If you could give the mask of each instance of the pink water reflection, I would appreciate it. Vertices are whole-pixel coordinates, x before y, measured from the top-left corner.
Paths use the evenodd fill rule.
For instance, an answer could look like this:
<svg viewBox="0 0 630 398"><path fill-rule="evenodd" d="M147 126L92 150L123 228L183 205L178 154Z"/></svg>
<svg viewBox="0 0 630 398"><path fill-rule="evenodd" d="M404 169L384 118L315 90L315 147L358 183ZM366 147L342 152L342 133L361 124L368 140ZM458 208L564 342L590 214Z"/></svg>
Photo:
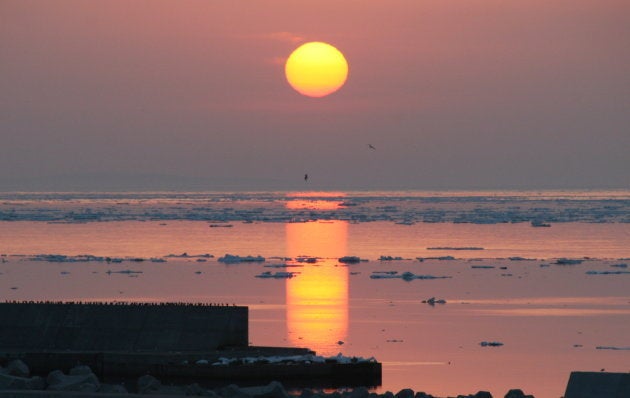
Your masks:
<svg viewBox="0 0 630 398"><path fill-rule="evenodd" d="M421 223L409 226L383 222L348 224L347 241L347 254L373 259L383 255L403 256L408 258L451 255L460 258L498 258L514 256L543 259L563 257L622 258L630 257L630 225L621 223L588 224L584 223L555 224L550 228L533 228L527 224L505 224L489 225L434 223ZM206 222L189 221L149 222L123 221L77 224L52 224L30 221L0 222L0 254L20 254L59 253L72 255L85 254L108 256L163 256L169 254L186 252L190 254L209 253L219 256L226 253L241 254L258 254L269 257L286 255L286 236L285 225L281 223L262 223L246 224L235 222L232 228L210 228ZM427 250L428 247L455 247L478 246L486 250L471 251Z"/></svg>
<svg viewBox="0 0 630 398"><path fill-rule="evenodd" d="M200 263L196 258L168 258L168 263L45 263L12 256L0 266L0 299L168 300L236 303L250 306L250 335L253 344L309 346L323 353L374 356L384 363L383 389L396 391L406 386L443 396L487 390L500 397L510 388L521 388L539 398L556 398L561 395L571 370L592 370L629 371L628 351L596 350L596 346L627 346L630 333L630 275L586 275L586 270L610 270L612 265L630 257L628 224L555 224L550 228L533 228L525 224L474 225L468 224L418 224L410 226L381 222L357 224L342 222L272 223L248 224L234 223L233 228L210 228L206 222L179 221L175 222L119 222L76 224L49 224L34 222L0 222L0 251L5 254L59 253L149 257L181 252L275 256L309 255L325 258L317 265L305 265L292 280L262 280L253 276L269 269L260 264L223 265L214 258ZM398 280L370 280L371 272L385 270L452 276L452 279L405 282ZM574 266L539 266L553 262L552 257L599 257ZM372 261L348 267L335 267L336 258L344 254L361 256ZM433 251L426 248L435 246L482 246L484 251ZM448 305L431 307L420 301L432 296L447 299ZM106 274L107 270L122 270L130 268L144 272L134 279L124 274ZM414 257L452 255L462 260L449 261L433 260L417 261ZM498 340L506 345L497 349L479 347L480 340ZM381 255L403 256L411 260L384 263L376 259ZM549 259L537 261L514 261L495 259L512 256ZM473 269L480 264L496 268Z"/></svg>
<svg viewBox="0 0 630 398"><path fill-rule="evenodd" d="M337 342L342 342L346 339L348 324L348 268L338 266L338 258L346 255L348 226L347 222L341 221L324 222L292 223L286 225L287 256L294 258L304 256L317 257L317 265L308 265L299 269L299 276L286 280L286 303L288 336L291 343L298 346L306 346L322 354L329 355L338 353Z"/></svg>

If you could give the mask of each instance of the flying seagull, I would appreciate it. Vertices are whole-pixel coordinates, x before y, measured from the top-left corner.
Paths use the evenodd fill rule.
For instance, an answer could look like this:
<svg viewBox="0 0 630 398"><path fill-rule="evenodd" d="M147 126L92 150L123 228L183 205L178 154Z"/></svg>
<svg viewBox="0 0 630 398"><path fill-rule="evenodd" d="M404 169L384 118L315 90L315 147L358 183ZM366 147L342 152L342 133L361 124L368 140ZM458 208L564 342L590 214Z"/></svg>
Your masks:
<svg viewBox="0 0 630 398"><path fill-rule="evenodd" d="M369 149L376 150L376 149L372 144L368 144Z"/></svg>

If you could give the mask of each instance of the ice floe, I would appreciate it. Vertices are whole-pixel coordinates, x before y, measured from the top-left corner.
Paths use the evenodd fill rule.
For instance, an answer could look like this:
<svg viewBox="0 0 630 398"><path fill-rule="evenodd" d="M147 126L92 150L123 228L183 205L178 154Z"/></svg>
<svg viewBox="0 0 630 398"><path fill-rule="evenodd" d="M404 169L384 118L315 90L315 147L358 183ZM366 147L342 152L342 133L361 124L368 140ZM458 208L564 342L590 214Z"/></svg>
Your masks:
<svg viewBox="0 0 630 398"><path fill-rule="evenodd" d="M362 260L360 257L356 256L346 256L338 258L338 260L340 263L349 264L353 264L358 263L362 261L368 261L366 260Z"/></svg>
<svg viewBox="0 0 630 398"><path fill-rule="evenodd" d="M252 256L250 255L246 256L242 256L229 254L225 254L225 256L219 258L218 261L224 263L229 264L247 262L245 263L260 262L265 262L265 258L261 256Z"/></svg>
<svg viewBox="0 0 630 398"><path fill-rule="evenodd" d="M109 270L105 273L109 275L114 274L125 274L129 275L138 274L142 274L143 272L144 271L140 271L127 269L125 270L117 270L115 271Z"/></svg>
<svg viewBox="0 0 630 398"><path fill-rule="evenodd" d="M469 251L486 250L482 247L452 247L447 246L443 247L427 247L427 250L454 250Z"/></svg>
<svg viewBox="0 0 630 398"><path fill-rule="evenodd" d="M401 279L406 281L410 281L416 279L440 279L453 278L450 276L445 276L423 275L417 275L409 271L398 273L398 271L374 271L370 276L371 279Z"/></svg>
<svg viewBox="0 0 630 398"><path fill-rule="evenodd" d="M426 257L422 258L422 260L419 259L421 258L416 258L421 261L428 260L432 260L449 261L457 259L453 256L447 255L449 256Z"/></svg>
<svg viewBox="0 0 630 398"><path fill-rule="evenodd" d="M295 261L301 263L314 264L318 262L319 260L319 258L317 257L301 256L295 258Z"/></svg>
<svg viewBox="0 0 630 398"><path fill-rule="evenodd" d="M434 297L432 297L430 298L421 302L433 306L435 306L435 304L446 304L446 300L442 299L437 299Z"/></svg>
<svg viewBox="0 0 630 398"><path fill-rule="evenodd" d="M291 264L283 263L279 263L277 264L265 264L264 267L271 268L287 268L300 267L304 267L304 265L302 264Z"/></svg>
<svg viewBox="0 0 630 398"><path fill-rule="evenodd" d="M264 278L283 279L292 278L298 274L297 272L278 271L278 272L273 273L269 271L266 271L254 276L257 278Z"/></svg>
<svg viewBox="0 0 630 398"><path fill-rule="evenodd" d="M168 257L177 258L212 258L215 256L214 255L206 253L204 254L190 255L186 252L185 252L181 254L169 254L163 257L170 258Z"/></svg>
<svg viewBox="0 0 630 398"><path fill-rule="evenodd" d="M600 271L590 270L585 272L588 275L613 275L626 274L630 274L630 271Z"/></svg>
<svg viewBox="0 0 630 398"><path fill-rule="evenodd" d="M629 201L626 196L594 195L533 195L529 193L515 193L498 196L493 194L473 193L469 195L409 194L350 193L341 197L322 196L308 198L315 201L327 201L337 204L334 208L304 209L287 208L287 203L295 199L283 193L229 193L4 193L0 193L0 221L41 221L53 223L80 223L110 221L155 221L160 228L167 221L179 220L206 221L211 220L212 224L224 226L231 222L290 222L294 220L346 220L352 222L386 221L406 225L422 222L431 223L471 223L475 224L528 223L534 226L545 226L550 223L575 222L630 222ZM511 205L516 201L524 205L515 207ZM263 207L252 203L264 203Z"/></svg>
<svg viewBox="0 0 630 398"><path fill-rule="evenodd" d="M286 356L270 356L248 357L231 358L221 357L210 365L215 366L224 366L240 364L244 365L251 364L288 364L297 363L301 364L320 363L337 363L341 364L360 363L372 363L377 361L374 357L367 358L352 356L345 356L340 353L338 355L327 357L313 354Z"/></svg>
<svg viewBox="0 0 630 398"><path fill-rule="evenodd" d="M404 260L404 258L399 256L385 256L381 255L379 258L379 261L399 261Z"/></svg>
<svg viewBox="0 0 630 398"><path fill-rule="evenodd" d="M562 258L558 258L555 263L555 264L560 265L575 265L580 264L584 261L581 259L574 259Z"/></svg>
<svg viewBox="0 0 630 398"><path fill-rule="evenodd" d="M51 254L40 254L32 256L26 257L27 260L32 261L38 261L60 263L98 262L113 263L121 263L125 261L134 262L141 262L148 261L156 263L163 263L167 261L163 258L159 257L144 258L140 257L119 257L99 256L84 254L86 255L73 255Z"/></svg>
<svg viewBox="0 0 630 398"><path fill-rule="evenodd" d="M482 341L481 343L480 341L480 346L485 347L497 347L505 345L503 344L505 343L494 341Z"/></svg>

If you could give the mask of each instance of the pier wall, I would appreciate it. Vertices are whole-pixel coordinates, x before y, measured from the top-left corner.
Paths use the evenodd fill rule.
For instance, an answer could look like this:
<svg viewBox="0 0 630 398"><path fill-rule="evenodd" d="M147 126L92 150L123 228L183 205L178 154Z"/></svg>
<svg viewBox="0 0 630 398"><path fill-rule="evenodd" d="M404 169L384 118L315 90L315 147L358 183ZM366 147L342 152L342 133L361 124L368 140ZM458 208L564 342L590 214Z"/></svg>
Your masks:
<svg viewBox="0 0 630 398"><path fill-rule="evenodd" d="M0 303L0 350L19 350L40 351L57 350L86 351L165 352L172 351L182 352L211 350L228 346L248 346L248 307L190 304L89 303Z"/></svg>

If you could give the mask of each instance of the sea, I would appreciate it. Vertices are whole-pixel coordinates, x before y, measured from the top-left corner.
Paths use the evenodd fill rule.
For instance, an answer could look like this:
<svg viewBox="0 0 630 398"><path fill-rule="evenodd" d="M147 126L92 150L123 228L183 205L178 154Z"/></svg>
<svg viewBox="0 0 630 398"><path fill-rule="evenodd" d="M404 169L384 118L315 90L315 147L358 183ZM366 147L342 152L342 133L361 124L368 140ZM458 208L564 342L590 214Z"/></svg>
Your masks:
<svg viewBox="0 0 630 398"><path fill-rule="evenodd" d="M0 300L120 301L125 302L200 302L249 306L249 338L252 345L307 347L324 356L342 355L376 359L383 364L382 384L374 390L396 392L405 387L442 397L488 391L497 397L516 387L538 398L562 397L571 371L630 372L630 190L610 191L446 191L348 192L130 192L75 193L49 192L0 192Z"/></svg>

